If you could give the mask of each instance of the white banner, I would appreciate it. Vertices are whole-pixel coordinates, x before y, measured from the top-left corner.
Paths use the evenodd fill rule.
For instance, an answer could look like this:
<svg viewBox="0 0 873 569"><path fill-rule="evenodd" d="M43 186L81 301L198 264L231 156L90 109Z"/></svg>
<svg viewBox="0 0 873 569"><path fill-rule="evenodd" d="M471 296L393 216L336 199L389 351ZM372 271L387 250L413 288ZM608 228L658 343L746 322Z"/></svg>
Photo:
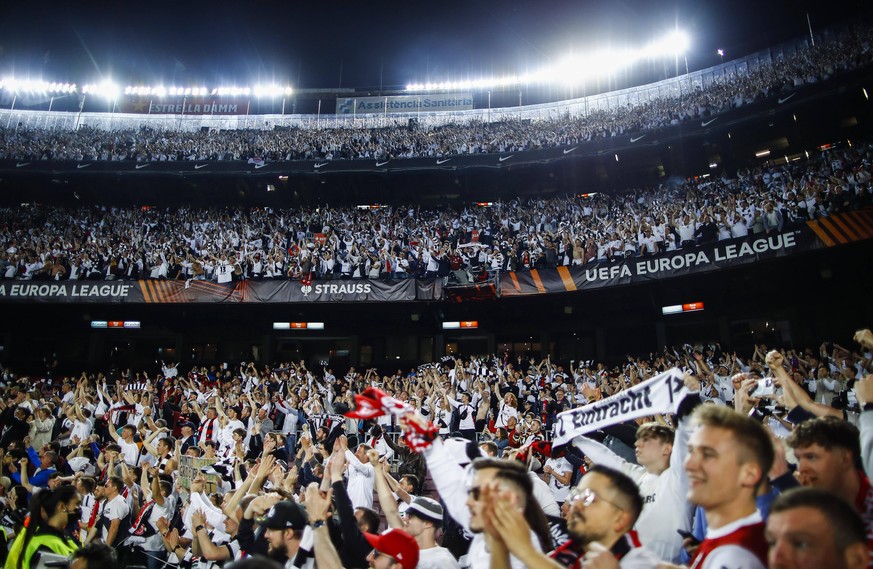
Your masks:
<svg viewBox="0 0 873 569"><path fill-rule="evenodd" d="M472 93L468 92L456 93L398 96L343 98L338 98L336 102L336 115L352 115L382 113L407 113L420 111L424 112L470 110L474 109Z"/></svg>
<svg viewBox="0 0 873 569"><path fill-rule="evenodd" d="M689 393L684 384L682 371L675 367L648 380L610 397L585 406L560 413L554 426L553 435L553 446L560 446L578 436L612 425L650 415L668 413L675 413L680 403Z"/></svg>

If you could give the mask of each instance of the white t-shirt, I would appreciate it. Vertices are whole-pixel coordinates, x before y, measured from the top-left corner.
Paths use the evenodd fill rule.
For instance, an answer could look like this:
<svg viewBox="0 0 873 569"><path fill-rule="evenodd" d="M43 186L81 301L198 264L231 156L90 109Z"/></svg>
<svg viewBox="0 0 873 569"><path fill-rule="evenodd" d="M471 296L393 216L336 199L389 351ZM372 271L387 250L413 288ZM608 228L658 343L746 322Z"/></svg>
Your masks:
<svg viewBox="0 0 873 569"><path fill-rule="evenodd" d="M164 503L162 506L155 503L147 522L154 528L157 529L157 521L162 517L171 520L175 512L175 503L172 495L164 499ZM163 539L159 531L146 539L142 545L143 549L147 551L164 551Z"/></svg>
<svg viewBox="0 0 873 569"><path fill-rule="evenodd" d="M560 483L553 473L549 480L549 487L553 494L556 501L560 503L565 501L570 489L570 484L565 485ZM574 468L564 456L559 458L550 458L546 461L545 466L549 466L553 471L562 475L568 472L572 474Z"/></svg>
<svg viewBox="0 0 873 569"><path fill-rule="evenodd" d="M81 442L87 440L90 435L93 428L93 424L89 418L84 421L77 420L73 421L73 427L70 438L78 437Z"/></svg>
<svg viewBox="0 0 873 569"><path fill-rule="evenodd" d="M238 420L229 420L226 426L221 430L219 442L221 446L228 447L233 447L234 443L232 436L235 429L245 429L245 424Z"/></svg>
<svg viewBox="0 0 873 569"><path fill-rule="evenodd" d="M116 519L121 520L128 516L130 510L123 495L119 494L114 498L106 503L103 511L103 515L107 520L111 521ZM108 526L104 528L102 536L104 542L108 536Z"/></svg>
<svg viewBox="0 0 873 569"><path fill-rule="evenodd" d="M495 422L495 427L498 428L504 427L505 428L510 418L514 417L517 421L519 414L516 408L506 404L506 403L501 401L499 414Z"/></svg>
<svg viewBox="0 0 873 569"><path fill-rule="evenodd" d="M438 546L419 550L419 561L416 569L460 569L459 563L446 548Z"/></svg>
<svg viewBox="0 0 873 569"><path fill-rule="evenodd" d="M119 437L117 444L121 447L121 452L124 458L125 462L128 466L136 466L138 461L140 450L136 443L128 443Z"/></svg>

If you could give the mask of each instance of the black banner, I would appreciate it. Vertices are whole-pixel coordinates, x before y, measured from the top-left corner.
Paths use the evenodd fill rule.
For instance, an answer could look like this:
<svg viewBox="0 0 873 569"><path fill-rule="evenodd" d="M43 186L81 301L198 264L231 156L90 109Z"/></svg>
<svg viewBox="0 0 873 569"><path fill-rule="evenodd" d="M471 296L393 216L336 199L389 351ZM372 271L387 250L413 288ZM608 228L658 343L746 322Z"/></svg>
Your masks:
<svg viewBox="0 0 873 569"><path fill-rule="evenodd" d="M224 304L247 303L281 303L442 301L466 302L506 297L569 292L641 283L741 266L810 251L839 246L873 238L873 209L828 216L778 233L753 235L647 257L635 256L613 262L500 274L499 287L490 282L443 288L442 279L385 281L361 279L314 281L306 285L297 280L251 281L223 284L200 280L180 281L156 280L121 281L0 281L0 303L215 303Z"/></svg>
<svg viewBox="0 0 873 569"><path fill-rule="evenodd" d="M795 230L723 241L713 244L689 248L649 257L630 257L620 261L544 270L508 273L501 278L500 296L518 296L577 291L640 283L745 265L801 252L817 250L826 246L813 230L805 225Z"/></svg>
<svg viewBox="0 0 873 569"><path fill-rule="evenodd" d="M355 280L314 281L307 286L296 280L270 281L241 281L237 283L219 284L206 281L179 281L151 280L100 282L78 281L74 282L34 281L0 281L0 302L63 303L214 303L226 304L249 303L388 302L414 301L419 298L423 300L439 300L443 289L438 283L407 279L399 281Z"/></svg>

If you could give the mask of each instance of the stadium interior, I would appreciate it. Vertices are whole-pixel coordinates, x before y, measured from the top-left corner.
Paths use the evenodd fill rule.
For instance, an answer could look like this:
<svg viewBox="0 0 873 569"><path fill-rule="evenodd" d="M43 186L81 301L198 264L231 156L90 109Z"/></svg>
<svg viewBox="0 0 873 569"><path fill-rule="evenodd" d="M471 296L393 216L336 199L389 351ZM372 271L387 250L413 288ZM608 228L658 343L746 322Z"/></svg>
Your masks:
<svg viewBox="0 0 873 569"><path fill-rule="evenodd" d="M313 366L326 361L339 373L353 367L406 368L450 354L503 353L571 360L621 361L630 353L640 354L702 339L745 350L756 344L812 345L821 337L838 337L873 320L869 296L873 286L873 248L863 239L741 266L592 290L504 298L485 287L444 287L443 299L394 302L330 302L218 304L164 304L3 302L0 329L0 363L15 370L37 372L56 360L72 370L112 366L141 368L158 359L209 364L242 361L270 362L301 358ZM583 204L585 194L622 193L631 188L673 187L688 179L734 175L739 170L821 156L873 141L873 66L867 66L797 90L790 98L774 97L718 114L718 121L686 121L676 126L647 132L645 138L627 135L586 142L557 159L518 158L501 165L446 165L412 168L395 159L387 168L359 167L312 169L312 161L272 162L257 170L248 164L222 164L220 171L174 171L163 164L141 170L126 162L93 162L89 168L77 168L76 161L17 167L28 160L0 160L0 207L13 208L25 203L136 208L214 207L282 209L368 205L474 208L479 204L534 198L574 196ZM0 109L0 126L14 129L20 113L49 113L40 109L8 108ZM324 330L274 330L273 322L324 322ZM140 329L92 329L91 321L138 321ZM664 316L661 307L703 302L704 310ZM476 321L476 329L443 330L443 322Z"/></svg>

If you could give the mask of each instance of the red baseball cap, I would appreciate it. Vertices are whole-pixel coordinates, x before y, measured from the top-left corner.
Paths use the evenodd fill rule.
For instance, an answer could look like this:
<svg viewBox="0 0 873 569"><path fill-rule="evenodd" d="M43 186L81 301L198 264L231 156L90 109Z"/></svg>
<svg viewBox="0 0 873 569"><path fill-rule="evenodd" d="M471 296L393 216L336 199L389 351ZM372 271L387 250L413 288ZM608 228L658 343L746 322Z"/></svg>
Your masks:
<svg viewBox="0 0 873 569"><path fill-rule="evenodd" d="M401 564L404 569L415 569L418 563L419 557L419 546L411 535L404 531L399 529L389 529L379 534L364 533L365 538L371 546L379 552L391 557Z"/></svg>

